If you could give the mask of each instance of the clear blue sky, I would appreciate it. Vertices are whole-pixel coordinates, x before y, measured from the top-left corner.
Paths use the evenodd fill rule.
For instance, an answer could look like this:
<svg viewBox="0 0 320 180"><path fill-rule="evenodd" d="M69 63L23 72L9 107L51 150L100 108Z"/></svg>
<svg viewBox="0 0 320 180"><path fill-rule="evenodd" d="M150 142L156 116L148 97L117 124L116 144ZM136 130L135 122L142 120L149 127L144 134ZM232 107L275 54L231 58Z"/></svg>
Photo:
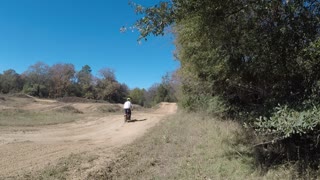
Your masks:
<svg viewBox="0 0 320 180"><path fill-rule="evenodd" d="M137 43L138 33L129 31L120 34L120 28L123 26L131 26L138 17L134 12L134 9L128 5L128 0L12 0L0 0L0 73L8 69L14 69L19 74L25 71L29 66L34 64L39 61L43 62L51 66L57 63L70 63L75 65L76 70L80 70L85 65L89 65L93 71L93 75L97 76L98 70L107 67L114 69L118 82L125 83L131 88L139 87L142 88L148 88L153 84L161 81L161 77L167 72L173 71L179 67L179 63L174 60L173 53L175 49L172 36L168 35L163 37L150 37L147 42L142 41L142 44ZM154 0L137 0L136 2L145 5L158 1Z"/></svg>

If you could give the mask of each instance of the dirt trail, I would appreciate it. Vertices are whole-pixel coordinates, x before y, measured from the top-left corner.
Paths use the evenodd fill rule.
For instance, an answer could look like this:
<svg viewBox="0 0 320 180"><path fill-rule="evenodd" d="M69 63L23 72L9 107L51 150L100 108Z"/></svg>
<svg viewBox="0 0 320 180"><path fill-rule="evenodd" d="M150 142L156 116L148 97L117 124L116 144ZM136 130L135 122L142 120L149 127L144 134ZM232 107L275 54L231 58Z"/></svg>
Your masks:
<svg viewBox="0 0 320 180"><path fill-rule="evenodd" d="M94 152L102 159L112 157L116 154L115 150L119 147L130 143L135 139L143 135L149 128L153 126L166 116L175 113L177 109L176 103L161 103L159 108L153 111L147 112L133 112L133 122L127 123L123 123L123 115L108 115L101 118L91 117L71 123L47 126L31 127L0 127L0 179L8 177L14 177L15 175L30 171L34 172L42 169L47 165L56 163L59 158L68 156L73 153Z"/></svg>

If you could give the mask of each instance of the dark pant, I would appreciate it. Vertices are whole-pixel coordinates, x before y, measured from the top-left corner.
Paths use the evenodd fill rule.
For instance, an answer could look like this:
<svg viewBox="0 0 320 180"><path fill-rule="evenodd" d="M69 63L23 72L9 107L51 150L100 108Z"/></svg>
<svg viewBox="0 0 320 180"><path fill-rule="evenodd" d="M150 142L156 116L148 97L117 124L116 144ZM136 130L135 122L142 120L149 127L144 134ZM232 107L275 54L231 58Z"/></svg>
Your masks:
<svg viewBox="0 0 320 180"><path fill-rule="evenodd" d="M131 109L124 109L126 115L129 115L130 118L131 115Z"/></svg>

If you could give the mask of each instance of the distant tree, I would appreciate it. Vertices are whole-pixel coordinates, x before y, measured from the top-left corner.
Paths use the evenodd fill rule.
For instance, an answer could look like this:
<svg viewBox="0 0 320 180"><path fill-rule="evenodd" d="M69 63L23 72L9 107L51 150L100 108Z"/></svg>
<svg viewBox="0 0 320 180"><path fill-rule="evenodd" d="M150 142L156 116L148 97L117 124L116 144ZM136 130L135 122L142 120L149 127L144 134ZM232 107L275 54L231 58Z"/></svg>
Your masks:
<svg viewBox="0 0 320 180"><path fill-rule="evenodd" d="M74 65L70 64L56 64L51 67L50 68L49 72L50 78L50 88L49 92L51 97L58 97L67 96L72 93L71 88L73 84L75 73Z"/></svg>
<svg viewBox="0 0 320 180"><path fill-rule="evenodd" d="M2 94L3 93L8 93L19 92L22 90L23 86L23 82L20 75L14 70L13 69L9 69L9 70L4 71L2 75L0 77L1 77L0 81L1 85L0 85Z"/></svg>
<svg viewBox="0 0 320 180"><path fill-rule="evenodd" d="M120 89L118 91L118 102L120 103L124 103L126 99L129 95L129 90L128 86L124 83L120 84Z"/></svg>
<svg viewBox="0 0 320 180"><path fill-rule="evenodd" d="M109 81L116 81L115 73L113 69L109 68L104 68L100 70L99 73L102 78Z"/></svg>
<svg viewBox="0 0 320 180"><path fill-rule="evenodd" d="M144 106L146 99L145 95L146 91L145 89L135 88L132 90L130 90L129 96L131 97L132 101L132 103L142 105L140 106Z"/></svg>
<svg viewBox="0 0 320 180"><path fill-rule="evenodd" d="M151 99L152 104L154 104L162 102L174 102L177 100L176 97L176 87L175 82L173 79L173 74L171 73L165 73L167 74L162 77L162 82L159 84L154 84L148 91L146 96L149 102L150 102Z"/></svg>
<svg viewBox="0 0 320 180"><path fill-rule="evenodd" d="M169 92L165 85L164 84L160 84L157 89L157 93L155 99L155 100L158 104L160 102L164 102L168 101L169 97L168 98Z"/></svg>
<svg viewBox="0 0 320 180"><path fill-rule="evenodd" d="M46 64L42 62L37 62L37 63L29 67L27 71L25 71L22 75L24 79L25 82L24 87L23 89L25 93L35 96L43 97L47 97L49 94L49 89L48 91L49 85L49 66Z"/></svg>
<svg viewBox="0 0 320 180"><path fill-rule="evenodd" d="M162 81L158 89L158 93L161 98L160 99L165 102L175 102L177 100L176 97L176 90L177 86L176 83L177 83L175 79L173 79L175 74L173 73L165 73L167 74L162 77Z"/></svg>
<svg viewBox="0 0 320 180"><path fill-rule="evenodd" d="M117 81L113 70L109 68L104 68L99 71L100 75L103 78L99 79L98 79L96 87L97 93L97 98L100 99L106 100L110 102L122 102L124 98L123 96L124 96L128 93L126 92L125 92L127 87L121 84Z"/></svg>
<svg viewBox="0 0 320 180"><path fill-rule="evenodd" d="M0 72L0 93L2 93L2 74Z"/></svg>
<svg viewBox="0 0 320 180"><path fill-rule="evenodd" d="M167 74L162 77L162 82L153 84L147 91L143 90L143 105L147 107L153 106L158 103L163 102L175 102L177 101L176 94L179 82L176 75L176 72L172 73L165 73ZM134 93L141 95L142 93L141 91L135 90Z"/></svg>
<svg viewBox="0 0 320 180"><path fill-rule="evenodd" d="M144 96L145 96L145 101L144 106L148 107L152 107L153 106L157 103L159 103L155 100L156 98L158 89L159 85L159 84L156 83L152 85L146 92Z"/></svg>
<svg viewBox="0 0 320 180"><path fill-rule="evenodd" d="M92 71L90 66L86 65L85 66L84 65L80 71L76 73L77 84L79 89L81 93L81 96L88 98L94 98L93 77L91 73Z"/></svg>

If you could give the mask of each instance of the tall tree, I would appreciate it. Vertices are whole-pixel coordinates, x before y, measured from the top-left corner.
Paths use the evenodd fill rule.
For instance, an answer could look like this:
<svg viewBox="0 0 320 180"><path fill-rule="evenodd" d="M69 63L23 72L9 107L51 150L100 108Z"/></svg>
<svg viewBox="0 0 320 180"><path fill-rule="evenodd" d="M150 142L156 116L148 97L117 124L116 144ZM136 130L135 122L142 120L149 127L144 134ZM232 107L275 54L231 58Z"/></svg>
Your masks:
<svg viewBox="0 0 320 180"><path fill-rule="evenodd" d="M137 5L137 11L145 15L135 24L141 33L141 38L146 38L149 34L161 35L166 27L173 25L176 37L177 51L176 57L181 63L180 75L181 76L184 106L193 109L200 107L216 107L226 103L228 112L247 121L254 120L255 134L266 135L262 139L270 139L270 143L264 143L263 150L266 154L260 156L267 162L268 157L272 164L275 159L298 160L301 167L319 167L319 157L318 135L320 125L318 111L320 104L319 92L320 72L320 1L316 0L174 0L170 1L162 1L158 5L146 8ZM284 107L273 108L281 103ZM274 158L272 154L278 154Z"/></svg>
<svg viewBox="0 0 320 180"><path fill-rule="evenodd" d="M2 74L0 72L0 91L2 94Z"/></svg>
<svg viewBox="0 0 320 180"><path fill-rule="evenodd" d="M159 102L156 102L155 98L157 95L157 90L159 86L159 85L160 84L156 83L154 84L146 91L144 95L145 96L144 100L145 98L144 106L147 107L151 107L158 103Z"/></svg>
<svg viewBox="0 0 320 180"><path fill-rule="evenodd" d="M123 103L127 100L126 99L129 95L129 88L125 83L121 83L120 86L119 90L118 91L118 98L117 102L122 103Z"/></svg>
<svg viewBox="0 0 320 180"><path fill-rule="evenodd" d="M128 93L125 92L127 87L121 84L117 81L113 70L109 68L104 68L99 71L100 75L102 78L98 80L96 87L98 96L99 100L100 99L106 100L110 102L122 102L124 98L123 96Z"/></svg>
<svg viewBox="0 0 320 180"><path fill-rule="evenodd" d="M21 91L23 86L23 82L20 75L14 70L13 69L9 69L9 70L4 71L2 75L1 76L0 82L1 84L1 92L4 93L20 92Z"/></svg>
<svg viewBox="0 0 320 180"><path fill-rule="evenodd" d="M140 106L144 106L145 102L145 95L146 91L145 89L135 88L131 90L130 91L129 96L131 97L132 101L132 103L142 105Z"/></svg>
<svg viewBox="0 0 320 180"><path fill-rule="evenodd" d="M37 62L36 64L32 65L28 68L28 70L23 73L23 77L25 80L24 88L24 92L34 96L47 97L49 94L48 88L49 84L49 66L46 64L42 62Z"/></svg>
<svg viewBox="0 0 320 180"><path fill-rule="evenodd" d="M94 98L93 77L91 73L92 71L90 66L88 65L84 65L81 70L76 74L77 82L80 87L81 95L87 98Z"/></svg>
<svg viewBox="0 0 320 180"><path fill-rule="evenodd" d="M72 92L70 91L74 80L75 72L74 65L70 64L56 64L52 66L51 66L49 71L50 79L50 96L53 97L62 97L71 94Z"/></svg>
<svg viewBox="0 0 320 180"><path fill-rule="evenodd" d="M319 78L318 61L308 56L318 47L311 44L318 44L320 21L320 2L312 0L292 0L288 1L268 0L235 0L225 1L219 0L215 1L209 0L174 0L169 2L161 2L156 6L145 8L137 6L138 12L145 15L136 25L141 31L141 36L146 37L150 34L159 35L164 32L165 27L174 23L178 49L177 56L181 64L181 70L185 75L189 73L195 84L202 83L206 95L219 95L232 105L242 107L259 104L271 104L300 102L311 94L312 90Z"/></svg>

